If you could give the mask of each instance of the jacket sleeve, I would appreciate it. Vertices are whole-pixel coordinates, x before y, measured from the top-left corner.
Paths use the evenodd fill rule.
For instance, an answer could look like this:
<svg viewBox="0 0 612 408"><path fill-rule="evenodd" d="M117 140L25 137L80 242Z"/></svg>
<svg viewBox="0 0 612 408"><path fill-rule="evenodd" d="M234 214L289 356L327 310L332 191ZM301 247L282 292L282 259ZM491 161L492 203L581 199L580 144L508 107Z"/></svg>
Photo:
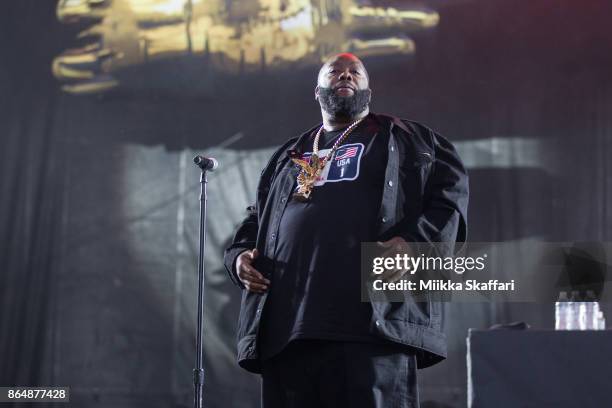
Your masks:
<svg viewBox="0 0 612 408"><path fill-rule="evenodd" d="M400 235L408 242L431 243L444 243L444 245L435 245L440 252L450 255L461 250L467 238L467 212L469 192L468 175L453 145L442 136L430 131L432 138L434 150L434 158L431 171L425 184L422 211L416 223L412 222L408 225L403 225ZM460 250L455 249L455 242L462 243Z"/></svg>
<svg viewBox="0 0 612 408"><path fill-rule="evenodd" d="M263 170L261 174L257 190L258 192L256 203L247 207L247 215L239 225L231 243L224 253L224 266L232 282L240 288L244 288L244 286L238 277L237 272L235 267L236 259L243 251L255 248L259 229L259 213L258 206L263 204L267 198L267 194L273 182L277 161L290 145L295 142L297 138L293 138L276 150Z"/></svg>
<svg viewBox="0 0 612 408"><path fill-rule="evenodd" d="M255 248L256 239L258 231L258 219L257 212L254 205L247 207L247 212L248 214L239 225L231 244L225 251L224 256L224 265L229 276L233 283L241 288L245 287L237 276L236 265L236 260L239 255L246 250L250 250Z"/></svg>

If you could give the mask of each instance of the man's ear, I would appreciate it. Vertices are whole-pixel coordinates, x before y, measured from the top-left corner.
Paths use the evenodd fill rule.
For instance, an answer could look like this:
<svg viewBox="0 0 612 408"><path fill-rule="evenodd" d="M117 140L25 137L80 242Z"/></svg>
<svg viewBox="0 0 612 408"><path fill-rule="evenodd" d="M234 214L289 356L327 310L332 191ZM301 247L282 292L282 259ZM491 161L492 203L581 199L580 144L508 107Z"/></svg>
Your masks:
<svg viewBox="0 0 612 408"><path fill-rule="evenodd" d="M319 85L316 85L315 90L315 100L318 100L319 94Z"/></svg>

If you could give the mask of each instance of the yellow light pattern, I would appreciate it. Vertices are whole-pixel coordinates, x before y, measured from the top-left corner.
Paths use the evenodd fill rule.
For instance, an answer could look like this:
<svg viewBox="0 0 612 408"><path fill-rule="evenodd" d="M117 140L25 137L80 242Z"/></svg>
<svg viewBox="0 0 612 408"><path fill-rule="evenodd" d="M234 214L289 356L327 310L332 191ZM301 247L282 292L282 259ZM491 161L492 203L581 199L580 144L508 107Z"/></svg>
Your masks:
<svg viewBox="0 0 612 408"><path fill-rule="evenodd" d="M115 77L123 68L173 58L206 57L206 63L218 71L238 74L258 71L262 69L281 70L291 65L314 65L338 52L356 52L360 56L402 54L412 54L415 50L415 44L409 37L410 33L417 30L430 29L438 24L439 16L435 11L419 8L370 7L358 4L352 0L70 0L60 0L57 10L58 19L63 22L92 21L91 26L79 35L91 43L80 49L68 50L54 59L52 66L54 75L65 83L64 89L69 92L84 93L110 89L119 84Z"/></svg>

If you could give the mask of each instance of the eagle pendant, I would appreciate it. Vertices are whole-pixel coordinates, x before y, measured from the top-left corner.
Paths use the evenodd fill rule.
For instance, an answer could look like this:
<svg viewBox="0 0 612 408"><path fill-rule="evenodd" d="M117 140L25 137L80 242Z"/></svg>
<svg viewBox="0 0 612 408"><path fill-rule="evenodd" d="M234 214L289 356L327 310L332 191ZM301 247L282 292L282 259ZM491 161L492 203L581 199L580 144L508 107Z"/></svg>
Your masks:
<svg viewBox="0 0 612 408"><path fill-rule="evenodd" d="M301 168L300 172L297 177L298 191L291 196L297 201L304 202L309 201L312 190L317 179L326 164L326 160L320 159L317 155L313 153L308 161L300 157L291 157L291 160Z"/></svg>

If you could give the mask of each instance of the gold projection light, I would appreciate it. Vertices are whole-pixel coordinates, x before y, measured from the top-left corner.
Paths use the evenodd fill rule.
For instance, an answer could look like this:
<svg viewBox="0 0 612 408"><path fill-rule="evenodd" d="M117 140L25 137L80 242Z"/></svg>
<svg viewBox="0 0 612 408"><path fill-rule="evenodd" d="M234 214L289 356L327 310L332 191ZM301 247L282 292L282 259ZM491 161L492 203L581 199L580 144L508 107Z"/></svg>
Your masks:
<svg viewBox="0 0 612 408"><path fill-rule="evenodd" d="M298 66L318 65L329 56L343 51L356 52L360 56L406 54L414 53L415 45L409 36L412 32L430 29L438 24L439 14L421 6L387 7L372 7L362 1L350 0L60 0L57 7L57 18L64 23L80 23L85 27L78 36L80 47L67 50L55 58L52 64L53 75L63 83L63 90L72 93L91 93L111 89L123 82L122 73L128 68L155 70L156 64L162 61L172 62L178 60L227 74L255 73L265 69L272 72Z"/></svg>

